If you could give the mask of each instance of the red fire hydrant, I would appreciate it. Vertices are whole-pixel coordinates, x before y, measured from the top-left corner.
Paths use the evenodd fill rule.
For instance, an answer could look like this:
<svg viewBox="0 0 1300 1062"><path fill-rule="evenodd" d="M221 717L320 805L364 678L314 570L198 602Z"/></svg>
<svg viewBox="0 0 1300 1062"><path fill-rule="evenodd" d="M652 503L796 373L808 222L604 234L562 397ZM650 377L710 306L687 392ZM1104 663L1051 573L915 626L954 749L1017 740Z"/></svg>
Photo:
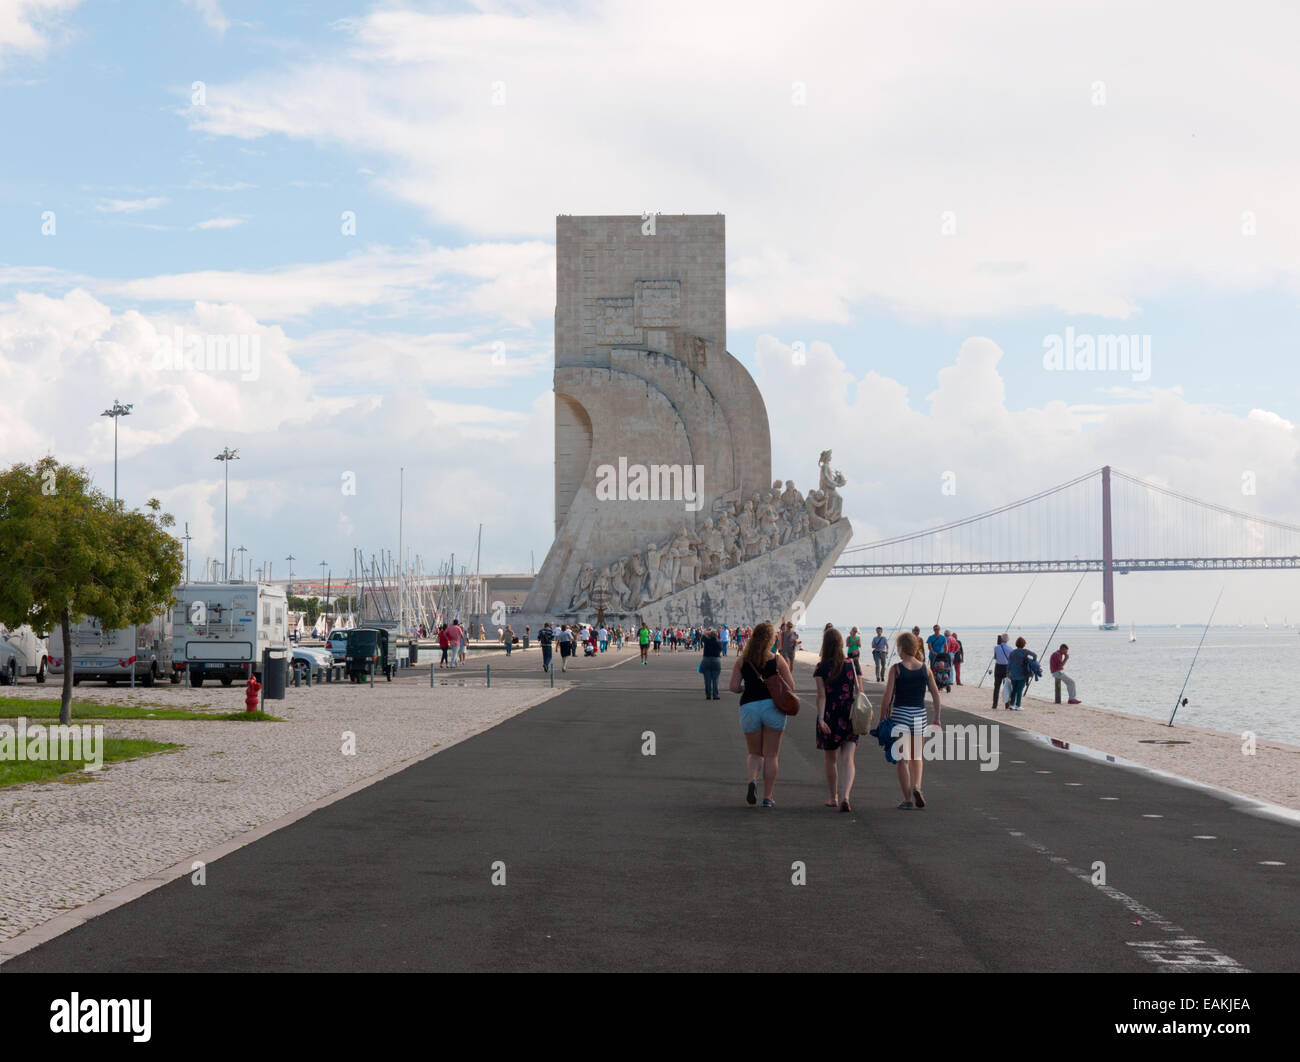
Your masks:
<svg viewBox="0 0 1300 1062"><path fill-rule="evenodd" d="M245 694L246 711L251 713L258 711L259 705L259 694L261 689L261 685L255 675L250 675Z"/></svg>

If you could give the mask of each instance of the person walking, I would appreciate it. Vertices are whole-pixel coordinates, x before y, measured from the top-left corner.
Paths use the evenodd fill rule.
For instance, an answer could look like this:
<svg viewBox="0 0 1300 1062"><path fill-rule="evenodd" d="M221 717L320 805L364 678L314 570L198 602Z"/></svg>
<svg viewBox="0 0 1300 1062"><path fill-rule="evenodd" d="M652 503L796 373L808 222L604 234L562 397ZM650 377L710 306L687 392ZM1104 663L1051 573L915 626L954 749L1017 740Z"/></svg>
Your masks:
<svg viewBox="0 0 1300 1062"><path fill-rule="evenodd" d="M448 658L450 639L448 632L448 626L444 623L439 626L438 633L438 644L441 651L441 656L437 668L444 669L448 667Z"/></svg>
<svg viewBox="0 0 1300 1062"><path fill-rule="evenodd" d="M727 625L724 623L721 628L718 636L722 649L722 654L725 658L728 654L729 643L731 639L731 633Z"/></svg>
<svg viewBox="0 0 1300 1062"><path fill-rule="evenodd" d="M779 749L788 718L776 706L766 685L768 677L777 676L793 690L793 679L784 658L771 653L776 633L772 624L766 620L754 628L745 649L733 666L729 686L731 692L740 694L739 723L747 746L747 804L757 804L757 791L761 772L764 808L776 807L773 796L779 763Z"/></svg>
<svg viewBox="0 0 1300 1062"><path fill-rule="evenodd" d="M797 633L792 622L787 621L782 627L779 650L792 671L796 652L799 642Z"/></svg>
<svg viewBox="0 0 1300 1062"><path fill-rule="evenodd" d="M514 634L511 626L507 624L503 636L506 653L508 658L511 654L513 648Z"/></svg>
<svg viewBox="0 0 1300 1062"><path fill-rule="evenodd" d="M651 632L645 625L641 625L638 636L640 649L640 658L643 665L648 663L647 658L651 640Z"/></svg>
<svg viewBox="0 0 1300 1062"><path fill-rule="evenodd" d="M1008 634L1003 633L998 635L994 655L993 709L997 710L999 700L1002 695L1003 680L1007 677L1007 672L1011 651Z"/></svg>
<svg viewBox="0 0 1300 1062"><path fill-rule="evenodd" d="M882 701L881 719L891 719L899 752L897 770L903 801L897 806L901 810L923 809L926 805L921 786L923 765L922 750L925 730L929 724L925 704L925 696L928 689L934 705L934 726L940 726L941 705L939 691L933 675L924 662L924 649L918 638L909 632L903 632L897 642L900 660L889 669Z"/></svg>
<svg viewBox="0 0 1300 1062"><path fill-rule="evenodd" d="M702 635L702 655L700 671L704 678L706 699L719 700L720 696L718 687L721 667L722 646L716 631L710 629Z"/></svg>
<svg viewBox="0 0 1300 1062"><path fill-rule="evenodd" d="M824 632L819 662L813 672L816 680L818 712L816 746L824 752L824 764L829 796L824 805L851 813L850 794L855 778L855 756L858 739L852 724L852 710L860 682L859 675L845 657L843 640L838 630L831 628Z"/></svg>
<svg viewBox="0 0 1300 1062"><path fill-rule="evenodd" d="M538 639L542 654L542 668L544 672L549 672L552 664L553 645L555 634L549 620L546 620L539 632Z"/></svg>
<svg viewBox="0 0 1300 1062"><path fill-rule="evenodd" d="M847 656L852 662L856 674L860 679L861 675L860 659L861 641L858 627L853 626L845 642L845 648Z"/></svg>
<svg viewBox="0 0 1300 1062"><path fill-rule="evenodd" d="M663 635L663 630L657 626L654 630L653 641L653 649L656 654L660 652Z"/></svg>
<svg viewBox="0 0 1300 1062"><path fill-rule="evenodd" d="M964 648L955 631L949 633L948 642L948 650L953 662L956 685L961 685L961 665L964 659Z"/></svg>
<svg viewBox="0 0 1300 1062"><path fill-rule="evenodd" d="M1028 685L1031 672L1030 660L1036 660L1036 654L1026 648L1026 640L1022 637L1017 637L1015 648L1009 655L1007 674L1012 684L1011 700L1007 707L1011 710L1023 711L1022 698Z"/></svg>
<svg viewBox="0 0 1300 1062"><path fill-rule="evenodd" d="M462 650L462 643L465 637L465 633L458 619L454 619L452 624L448 631L449 648L451 657L451 668L454 669L460 666Z"/></svg>
<svg viewBox="0 0 1300 1062"><path fill-rule="evenodd" d="M888 638L884 636L882 627L877 627L871 644L873 660L875 669L875 681L880 682L885 680L886 665L889 649Z"/></svg>
<svg viewBox="0 0 1300 1062"><path fill-rule="evenodd" d="M1065 673L1064 668L1069 658L1069 650L1068 645L1062 643L1057 651L1052 654L1049 659L1049 672L1053 679L1066 684L1069 705L1082 703L1077 697L1077 687L1075 681Z"/></svg>
<svg viewBox="0 0 1300 1062"><path fill-rule="evenodd" d="M557 636L560 650L562 672L567 672L567 665L568 659L572 654L575 643L574 633L567 624L563 624Z"/></svg>

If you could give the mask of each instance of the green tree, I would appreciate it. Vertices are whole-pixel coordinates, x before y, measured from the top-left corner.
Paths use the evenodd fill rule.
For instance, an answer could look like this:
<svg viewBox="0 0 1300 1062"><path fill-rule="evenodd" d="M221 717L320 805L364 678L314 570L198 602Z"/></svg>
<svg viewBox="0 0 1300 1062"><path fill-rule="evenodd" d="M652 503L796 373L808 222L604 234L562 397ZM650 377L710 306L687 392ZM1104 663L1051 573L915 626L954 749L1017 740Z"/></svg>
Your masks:
<svg viewBox="0 0 1300 1062"><path fill-rule="evenodd" d="M175 521L151 498L144 511L126 511L93 486L85 469L60 464L50 455L32 465L18 464L0 473L0 621L12 627L28 624L44 635L57 623L61 627L65 654L60 722L70 724L73 679L69 647L72 624L93 616L107 631L145 622L174 603L174 590L183 575L183 548L166 530Z"/></svg>

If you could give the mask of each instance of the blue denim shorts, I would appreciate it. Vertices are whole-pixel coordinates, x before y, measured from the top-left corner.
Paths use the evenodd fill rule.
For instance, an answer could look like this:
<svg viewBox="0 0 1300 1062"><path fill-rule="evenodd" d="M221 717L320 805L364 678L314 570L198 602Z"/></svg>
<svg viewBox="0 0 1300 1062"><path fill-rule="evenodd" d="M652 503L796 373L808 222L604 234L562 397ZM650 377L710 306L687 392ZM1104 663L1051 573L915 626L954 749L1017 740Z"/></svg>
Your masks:
<svg viewBox="0 0 1300 1062"><path fill-rule="evenodd" d="M757 732L763 727L775 730L782 730L786 727L787 716L779 710L771 699L763 699L742 704L739 708L739 719L742 732L748 734Z"/></svg>

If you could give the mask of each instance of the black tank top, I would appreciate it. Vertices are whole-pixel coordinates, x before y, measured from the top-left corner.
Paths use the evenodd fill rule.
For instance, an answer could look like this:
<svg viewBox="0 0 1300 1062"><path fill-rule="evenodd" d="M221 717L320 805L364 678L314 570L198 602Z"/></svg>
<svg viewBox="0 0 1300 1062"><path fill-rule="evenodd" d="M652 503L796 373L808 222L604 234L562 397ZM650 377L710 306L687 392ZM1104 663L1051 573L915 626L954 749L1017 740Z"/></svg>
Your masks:
<svg viewBox="0 0 1300 1062"><path fill-rule="evenodd" d="M924 707L926 693L928 688L927 669L924 665L911 671L900 664L895 664L894 704L900 707Z"/></svg>
<svg viewBox="0 0 1300 1062"><path fill-rule="evenodd" d="M763 667L761 678L751 665L747 662L742 663L742 674L744 686L740 701L741 705L754 701L769 699L771 696L765 684L765 679L777 673L777 663L775 657L770 657Z"/></svg>

